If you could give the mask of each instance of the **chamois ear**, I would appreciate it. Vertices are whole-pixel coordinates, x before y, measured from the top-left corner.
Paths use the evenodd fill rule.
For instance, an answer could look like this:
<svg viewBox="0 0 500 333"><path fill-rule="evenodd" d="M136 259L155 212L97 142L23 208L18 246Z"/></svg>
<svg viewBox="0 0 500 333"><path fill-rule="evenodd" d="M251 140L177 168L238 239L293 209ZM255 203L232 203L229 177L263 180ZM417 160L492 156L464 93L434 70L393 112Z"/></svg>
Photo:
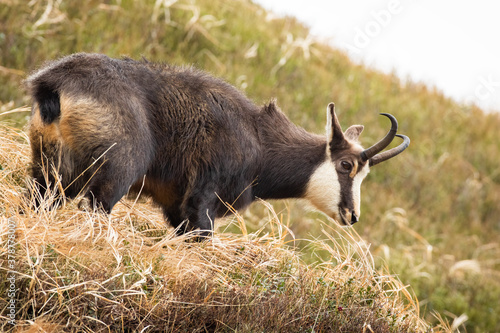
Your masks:
<svg viewBox="0 0 500 333"><path fill-rule="evenodd" d="M332 146L338 145L345 141L343 132L337 117L335 113L335 108L334 103L330 103L327 108L327 123L326 128L327 140L329 148L334 147Z"/></svg>
<svg viewBox="0 0 500 333"><path fill-rule="evenodd" d="M362 125L352 125L344 132L344 136L348 139L352 141L358 142L360 134L361 134L364 128L364 126Z"/></svg>

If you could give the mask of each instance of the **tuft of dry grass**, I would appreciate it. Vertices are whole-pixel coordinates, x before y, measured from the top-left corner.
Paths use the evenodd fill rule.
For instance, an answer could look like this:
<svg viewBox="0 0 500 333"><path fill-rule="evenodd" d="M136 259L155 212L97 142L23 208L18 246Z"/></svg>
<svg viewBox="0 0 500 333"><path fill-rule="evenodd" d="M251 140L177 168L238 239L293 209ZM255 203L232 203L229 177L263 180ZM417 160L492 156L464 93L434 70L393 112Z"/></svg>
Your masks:
<svg viewBox="0 0 500 333"><path fill-rule="evenodd" d="M30 209L25 195L28 181L29 149L25 132L2 125L0 129L0 311L2 331L13 330L17 332L105 332L112 331L157 332L245 332L268 331L307 332L424 332L432 330L419 316L418 301L402 283L392 275L375 271L369 248L354 231L325 227L325 233L331 242L309 241L330 254L331 260L307 266L288 242L290 232L268 203L262 202L269 213L269 227L250 234L241 226L242 234L217 232L211 240L201 243L189 242L189 236L177 237L172 229L166 227L160 211L147 200L122 200L109 216L77 209L77 201L67 202L58 210ZM16 291L14 297L9 297L10 278L13 274L15 278ZM237 214L228 222L244 226L243 218ZM9 316L11 301L15 303L15 327ZM435 329L447 329L445 324ZM48 195L46 201L55 200Z"/></svg>

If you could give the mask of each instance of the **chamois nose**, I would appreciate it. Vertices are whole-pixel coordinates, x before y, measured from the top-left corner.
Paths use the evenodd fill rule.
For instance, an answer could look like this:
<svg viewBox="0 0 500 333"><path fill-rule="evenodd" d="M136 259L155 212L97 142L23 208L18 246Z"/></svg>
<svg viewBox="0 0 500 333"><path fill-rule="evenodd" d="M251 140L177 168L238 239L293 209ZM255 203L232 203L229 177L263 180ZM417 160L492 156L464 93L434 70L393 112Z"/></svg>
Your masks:
<svg viewBox="0 0 500 333"><path fill-rule="evenodd" d="M351 225L352 225L359 221L359 217L356 215L355 211L352 211L351 214Z"/></svg>

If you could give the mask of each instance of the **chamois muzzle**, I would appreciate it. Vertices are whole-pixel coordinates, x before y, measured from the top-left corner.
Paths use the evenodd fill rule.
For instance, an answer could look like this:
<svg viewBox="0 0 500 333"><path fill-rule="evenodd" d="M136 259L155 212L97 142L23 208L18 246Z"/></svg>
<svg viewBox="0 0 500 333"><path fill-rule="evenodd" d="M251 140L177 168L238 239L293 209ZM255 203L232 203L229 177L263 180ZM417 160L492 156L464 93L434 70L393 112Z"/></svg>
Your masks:
<svg viewBox="0 0 500 333"><path fill-rule="evenodd" d="M409 146L410 140L407 136L397 134L398 127L398 123L395 117L390 114L386 113L382 113L380 114L389 118L391 122L391 128L385 137L381 140L369 148L365 150L361 153L361 157L363 161L369 161L369 165L372 166L389 159L399 154L403 151ZM398 146L383 153L379 153L383 150L392 142L395 136L403 138L403 143Z"/></svg>

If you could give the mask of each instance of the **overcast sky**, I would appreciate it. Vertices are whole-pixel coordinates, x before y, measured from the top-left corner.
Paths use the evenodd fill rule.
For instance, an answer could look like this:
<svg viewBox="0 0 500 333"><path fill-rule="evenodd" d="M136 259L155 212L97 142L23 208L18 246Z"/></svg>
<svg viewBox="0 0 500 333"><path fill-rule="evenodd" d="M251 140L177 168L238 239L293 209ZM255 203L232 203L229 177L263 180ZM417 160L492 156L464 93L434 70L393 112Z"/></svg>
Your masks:
<svg viewBox="0 0 500 333"><path fill-rule="evenodd" d="M460 102L474 102L487 110L500 110L500 1L492 0L360 0L347 1L342 0L254 0L265 8L271 10L278 15L293 15L310 27L313 35L328 39L329 43L335 47L346 51L352 59L385 72L395 71L402 79L409 77L414 81L421 81L440 90Z"/></svg>

